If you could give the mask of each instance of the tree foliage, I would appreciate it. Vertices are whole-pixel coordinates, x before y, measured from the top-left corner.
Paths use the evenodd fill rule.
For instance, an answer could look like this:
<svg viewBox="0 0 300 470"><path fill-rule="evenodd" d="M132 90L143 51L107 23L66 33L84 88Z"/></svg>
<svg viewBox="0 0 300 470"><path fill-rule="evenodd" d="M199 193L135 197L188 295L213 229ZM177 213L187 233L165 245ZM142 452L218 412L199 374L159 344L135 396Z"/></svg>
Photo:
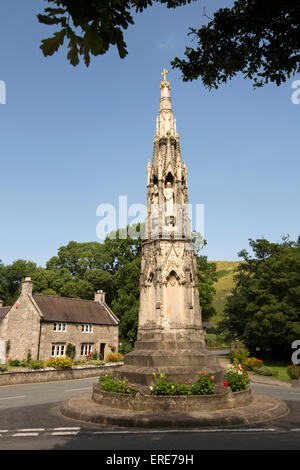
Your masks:
<svg viewBox="0 0 300 470"><path fill-rule="evenodd" d="M51 26L55 25L60 26L60 30L55 32L52 37L43 40L41 46L44 56L51 56L63 45L65 40L68 42L68 52L67 57L70 63L74 66L78 65L81 55L87 67L90 63L90 54L96 56L105 54L113 44L117 47L120 58L124 58L127 54L127 46L124 40L124 32L129 26L134 24L133 15L133 11L140 13L142 12L154 3L159 3L164 4L169 8L173 8L190 2L193 0L76 0L48 0L50 7L45 8L44 13L38 15L39 22Z"/></svg>
<svg viewBox="0 0 300 470"><path fill-rule="evenodd" d="M183 80L187 81L201 78L205 86L209 88L216 87L221 83L225 83L241 72L247 78L252 79L255 87L260 87L269 82L279 85L292 75L300 70L300 3L293 0L237 0L231 9L227 8L218 10L208 24L198 29L190 28L190 34L198 43L197 47L187 47L185 53L186 59L182 60L176 57L172 63L175 68L179 68L183 74Z"/></svg>
<svg viewBox="0 0 300 470"><path fill-rule="evenodd" d="M210 21L198 28L190 28L189 34L196 43L196 47L186 47L185 59L173 58L172 67L181 70L184 82L200 78L207 88L217 88L220 83L225 83L239 73L253 81L254 87L260 87L269 82L279 85L292 75L300 71L300 3L294 0L236 0L231 8L219 8L211 18L204 14ZM38 20L44 24L61 28L49 38L43 40L41 46L44 56L52 56L67 40L68 48L67 59L75 67L82 57L86 66L90 64L91 55L97 56L105 54L112 45L117 47L120 58L127 57L127 47L124 37L124 32L129 26L134 24L133 13L141 13L156 3L164 4L169 8L174 8L191 3L192 0L90 0L48 0L50 6L44 9L44 14L38 14Z"/></svg>
<svg viewBox="0 0 300 470"><path fill-rule="evenodd" d="M199 294L201 306L202 314L202 321L207 321L217 313L212 303L216 290L214 287L214 283L218 280L216 263L210 262L207 261L207 257L202 255L200 257L198 254L197 259L198 272L199 286Z"/></svg>
<svg viewBox="0 0 300 470"><path fill-rule="evenodd" d="M108 235L103 243L95 242L80 243L72 241L58 249L57 255L52 257L46 264L45 268L38 266L30 261L18 260L7 266L0 262L0 297L5 301L5 305L12 305L18 297L20 292L21 282L26 276L31 276L34 286L34 293L38 293L84 299L93 299L96 291L102 288L106 293L106 301L120 320L120 337L123 342L132 344L136 339L138 322L139 300L139 288L141 256L141 236L132 237L128 234L135 233L139 234L143 228L138 224L117 231ZM213 264L207 262L206 257L198 256L200 298L206 318L212 313L211 301L213 292L214 272Z"/></svg>
<svg viewBox="0 0 300 470"><path fill-rule="evenodd" d="M218 326L230 339L241 340L254 355L258 347L261 355L276 357L282 359L286 359L292 355L291 345L293 341L300 338L300 236L297 242L290 241L285 236L281 243L272 243L264 239L250 240L250 245L254 253L252 258L245 249L238 254L244 259L238 266L235 277L236 284L225 306L225 318Z"/></svg>

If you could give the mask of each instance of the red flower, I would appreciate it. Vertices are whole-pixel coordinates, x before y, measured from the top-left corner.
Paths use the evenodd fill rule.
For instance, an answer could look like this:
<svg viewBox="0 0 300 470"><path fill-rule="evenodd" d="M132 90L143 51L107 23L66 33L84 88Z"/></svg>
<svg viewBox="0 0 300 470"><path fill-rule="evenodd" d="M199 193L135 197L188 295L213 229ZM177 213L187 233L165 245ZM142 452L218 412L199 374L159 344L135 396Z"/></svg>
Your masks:
<svg viewBox="0 0 300 470"><path fill-rule="evenodd" d="M228 386L228 382L227 381L223 381L223 384L226 388Z"/></svg>

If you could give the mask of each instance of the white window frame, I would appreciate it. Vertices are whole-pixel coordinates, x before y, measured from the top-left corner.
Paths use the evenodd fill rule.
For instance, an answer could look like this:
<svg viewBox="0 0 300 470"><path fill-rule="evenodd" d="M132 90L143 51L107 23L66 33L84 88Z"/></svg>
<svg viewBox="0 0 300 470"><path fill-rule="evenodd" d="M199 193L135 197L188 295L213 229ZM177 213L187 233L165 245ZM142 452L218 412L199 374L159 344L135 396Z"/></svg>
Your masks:
<svg viewBox="0 0 300 470"><path fill-rule="evenodd" d="M82 329L80 330L84 333L93 333L93 325L91 324L82 324Z"/></svg>
<svg viewBox="0 0 300 470"><path fill-rule="evenodd" d="M67 323L59 322L54 322L53 329L54 332L66 332L67 330Z"/></svg>
<svg viewBox="0 0 300 470"><path fill-rule="evenodd" d="M86 356L92 353L93 348L94 344L90 343L81 343L80 355L82 356Z"/></svg>
<svg viewBox="0 0 300 470"><path fill-rule="evenodd" d="M54 343L52 344L51 357L65 357L65 344L58 344Z"/></svg>

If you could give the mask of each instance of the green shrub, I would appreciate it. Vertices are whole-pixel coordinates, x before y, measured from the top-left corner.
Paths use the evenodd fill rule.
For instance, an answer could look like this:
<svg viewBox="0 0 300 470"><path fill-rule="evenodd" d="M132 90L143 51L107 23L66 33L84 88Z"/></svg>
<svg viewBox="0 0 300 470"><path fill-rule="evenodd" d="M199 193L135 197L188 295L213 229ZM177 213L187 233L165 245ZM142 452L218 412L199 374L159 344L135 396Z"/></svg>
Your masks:
<svg viewBox="0 0 300 470"><path fill-rule="evenodd" d="M260 366L262 367L256 367L254 368L254 372L259 375L268 376L273 376L273 372L271 368L264 366Z"/></svg>
<svg viewBox="0 0 300 470"><path fill-rule="evenodd" d="M290 364L292 365L287 366L286 370L287 372L287 373L292 380L298 380L300 376L300 365Z"/></svg>
<svg viewBox="0 0 300 470"><path fill-rule="evenodd" d="M159 379L155 374L153 374L155 382L155 385L152 387L151 394L156 395L186 395L191 393L190 391L190 387L186 384L179 384L173 381L167 381L165 374L160 374L160 375Z"/></svg>
<svg viewBox="0 0 300 470"><path fill-rule="evenodd" d="M87 364L92 365L103 365L107 363L103 360L99 359L94 359L96 360L90 359L92 360L87 360L89 361L83 363Z"/></svg>
<svg viewBox="0 0 300 470"><path fill-rule="evenodd" d="M45 368L45 364L44 361L40 360L31 360L28 364L28 368L31 369L41 369Z"/></svg>
<svg viewBox="0 0 300 470"><path fill-rule="evenodd" d="M15 367L19 367L20 365L20 361L17 359L9 359L8 362L9 366Z"/></svg>
<svg viewBox="0 0 300 470"><path fill-rule="evenodd" d="M94 349L91 355L91 359L93 360L97 360L100 359L99 354L96 350L97 349Z"/></svg>
<svg viewBox="0 0 300 470"><path fill-rule="evenodd" d="M0 372L6 372L4 371L8 370L8 366L5 364L0 364Z"/></svg>
<svg viewBox="0 0 300 470"><path fill-rule="evenodd" d="M86 365L87 363L87 361L83 359L76 359L78 360L74 361L74 365Z"/></svg>
<svg viewBox="0 0 300 470"><path fill-rule="evenodd" d="M205 374L201 374L197 380L191 383L190 387L191 389L191 394L194 395L206 395L213 394L214 390L214 383L211 374L209 374L203 373Z"/></svg>
<svg viewBox="0 0 300 470"><path fill-rule="evenodd" d="M247 368L247 370L254 371L254 370L263 366L265 366L264 365L263 361L254 357L248 357L250 358L246 358L244 362Z"/></svg>
<svg viewBox="0 0 300 470"><path fill-rule="evenodd" d="M243 348L239 348L237 349L231 349L228 356L231 363L234 364L244 364L249 356L250 352Z"/></svg>
<svg viewBox="0 0 300 470"><path fill-rule="evenodd" d="M31 362L32 358L31 350L29 349L28 348L26 362L29 363Z"/></svg>
<svg viewBox="0 0 300 470"><path fill-rule="evenodd" d="M119 352L124 355L132 351L133 349L133 347L132 343L131 343L126 340L122 339L120 343L119 344Z"/></svg>
<svg viewBox="0 0 300 470"><path fill-rule="evenodd" d="M160 374L159 379L154 373L155 385L152 387L151 394L156 395L178 396L179 395L206 395L214 393L214 387L213 376L206 372L200 373L199 377L194 382L191 378L187 383L179 384L174 381L167 381L165 374Z"/></svg>
<svg viewBox="0 0 300 470"><path fill-rule="evenodd" d="M99 382L101 383L101 387L104 391L120 393L131 394L136 392L136 389L134 388L134 384L130 384L127 379L121 380L115 380L112 375L113 374L104 374L99 377Z"/></svg>
<svg viewBox="0 0 300 470"><path fill-rule="evenodd" d="M66 349L66 356L72 360L73 360L76 354L76 349L75 345L74 345L70 343L68 343Z"/></svg>
<svg viewBox="0 0 300 470"><path fill-rule="evenodd" d="M206 343L208 347L212 347L217 345L217 335L212 333L206 333L205 335Z"/></svg>
<svg viewBox="0 0 300 470"><path fill-rule="evenodd" d="M21 360L19 364L20 366L21 367L26 368L28 367L28 363L27 360L23 359L24 360Z"/></svg>
<svg viewBox="0 0 300 470"><path fill-rule="evenodd" d="M225 375L225 381L222 383L226 386L229 386L233 392L241 391L247 389L249 385L250 381L250 379L245 367L239 364L235 365L234 365L229 369L228 369Z"/></svg>

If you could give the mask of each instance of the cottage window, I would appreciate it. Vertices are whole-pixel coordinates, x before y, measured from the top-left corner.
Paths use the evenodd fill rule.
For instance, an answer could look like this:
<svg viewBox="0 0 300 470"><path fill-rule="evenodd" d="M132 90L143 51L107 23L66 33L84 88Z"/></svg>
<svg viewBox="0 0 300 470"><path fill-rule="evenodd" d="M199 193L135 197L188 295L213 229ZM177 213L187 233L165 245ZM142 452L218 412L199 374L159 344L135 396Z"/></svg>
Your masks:
<svg viewBox="0 0 300 470"><path fill-rule="evenodd" d="M59 322L55 322L53 326L53 331L56 332L66 332L67 330L67 324L65 323Z"/></svg>
<svg viewBox="0 0 300 470"><path fill-rule="evenodd" d="M93 333L93 325L91 324L82 324L82 332L85 333Z"/></svg>
<svg viewBox="0 0 300 470"><path fill-rule="evenodd" d="M52 351L51 356L54 357L63 357L65 354L65 344L52 344Z"/></svg>
<svg viewBox="0 0 300 470"><path fill-rule="evenodd" d="M81 356L86 356L92 353L92 346L93 346L92 344L84 343L82 344L81 345Z"/></svg>

